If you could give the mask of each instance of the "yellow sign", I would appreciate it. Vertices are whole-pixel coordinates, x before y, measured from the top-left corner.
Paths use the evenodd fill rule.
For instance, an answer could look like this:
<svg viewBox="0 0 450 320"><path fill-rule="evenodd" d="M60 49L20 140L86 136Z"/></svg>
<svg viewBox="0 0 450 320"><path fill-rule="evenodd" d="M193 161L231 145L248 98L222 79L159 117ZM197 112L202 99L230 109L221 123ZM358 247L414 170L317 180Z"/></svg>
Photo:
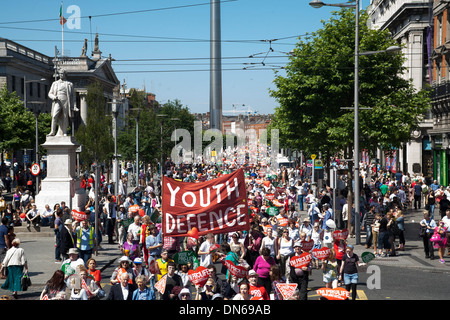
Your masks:
<svg viewBox="0 0 450 320"><path fill-rule="evenodd" d="M316 159L316 155L314 154L312 154L311 157L311 159L314 159L312 160Z"/></svg>
<svg viewBox="0 0 450 320"><path fill-rule="evenodd" d="M211 150L211 155L212 157L216 157L216 152L214 149L212 152Z"/></svg>

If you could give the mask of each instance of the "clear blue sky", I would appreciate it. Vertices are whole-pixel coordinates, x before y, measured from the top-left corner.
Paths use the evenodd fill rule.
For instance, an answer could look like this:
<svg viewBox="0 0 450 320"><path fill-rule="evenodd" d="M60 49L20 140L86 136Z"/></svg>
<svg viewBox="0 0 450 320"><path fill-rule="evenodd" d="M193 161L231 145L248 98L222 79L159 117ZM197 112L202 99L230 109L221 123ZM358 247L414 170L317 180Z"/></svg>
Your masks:
<svg viewBox="0 0 450 320"><path fill-rule="evenodd" d="M81 16L79 29L69 28L67 23L64 29L64 49L67 55L80 56L85 37L88 39L88 54L92 50L91 43L98 31L101 52L105 56L111 55L115 60L113 67L119 80L127 83L128 88L141 88L145 85L146 90L156 94L156 99L161 102L178 99L193 112L208 112L209 108L210 9L209 0L132 0L128 1L82 0L65 0L63 4L65 18L69 18L73 12L66 12L71 5L79 6ZM249 108L263 114L273 113L277 103L268 93L268 88L274 88L272 82L275 76L272 67L283 67L287 61L285 54L294 48L298 37L321 28L321 20L327 20L336 8L326 7L315 9L309 6L309 0L222 0L221 7L222 51L222 80L223 110L232 110L234 103L238 109ZM61 1L47 0L21 0L4 3L0 12L0 36L17 42L47 55L54 56L55 46L61 50L61 27L58 20ZM266 40L279 39L271 42L273 52L269 52L270 44ZM342 1L329 0L330 4ZM365 7L370 3L361 3Z"/></svg>

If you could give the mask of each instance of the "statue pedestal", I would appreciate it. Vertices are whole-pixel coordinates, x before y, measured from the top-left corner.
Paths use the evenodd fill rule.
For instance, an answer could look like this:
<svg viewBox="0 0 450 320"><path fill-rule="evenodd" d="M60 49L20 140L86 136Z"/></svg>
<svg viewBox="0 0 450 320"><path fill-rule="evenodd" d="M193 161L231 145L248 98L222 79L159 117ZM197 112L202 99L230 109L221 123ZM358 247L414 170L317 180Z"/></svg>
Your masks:
<svg viewBox="0 0 450 320"><path fill-rule="evenodd" d="M41 145L47 149L47 174L46 178L42 180L40 191L36 196L35 201L38 209L42 210L47 203L52 210L55 205L64 201L70 209L83 210L86 204L86 195L85 190L81 188L81 181L76 175L76 150L79 146L73 136L47 136L46 142Z"/></svg>

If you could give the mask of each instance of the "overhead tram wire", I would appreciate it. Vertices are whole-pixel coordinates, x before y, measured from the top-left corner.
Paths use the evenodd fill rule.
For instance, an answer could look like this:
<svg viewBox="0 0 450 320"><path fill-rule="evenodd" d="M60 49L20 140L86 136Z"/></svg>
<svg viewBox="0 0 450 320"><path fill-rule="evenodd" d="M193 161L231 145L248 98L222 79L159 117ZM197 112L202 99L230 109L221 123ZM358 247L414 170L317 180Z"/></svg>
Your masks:
<svg viewBox="0 0 450 320"><path fill-rule="evenodd" d="M173 37L153 36L145 35L122 34L110 33L104 33L96 32L100 36L120 37L131 38L137 38L140 40L108 40L102 39L102 42L118 42L116 43L125 42L204 42L208 43L215 40L207 39ZM240 43L263 44L269 41L276 41L303 37L307 35L298 35L269 40L251 39L241 39L219 40L223 43ZM58 33L62 32L60 30L33 28L2 26L0 24L0 28L5 29L10 29L28 31ZM46 41L51 42L58 41L60 40L44 39L10 39L14 41ZM91 35L91 32L68 30L64 32L68 34ZM278 45L290 45L294 47L295 43L283 43L277 42ZM80 40L68 39L67 42L77 42ZM143 40L141 39L157 39L155 40Z"/></svg>
<svg viewBox="0 0 450 320"><path fill-rule="evenodd" d="M187 8L210 5L212 2L202 3L176 6L159 8L129 11L112 13L99 14L95 15L81 16L80 18L84 19L89 18L95 18L111 16L122 15L133 14L137 14L149 12L154 12L168 10ZM0 22L0 24L11 24L28 23L43 22L58 21L59 23L60 18L51 18L47 19L26 20L16 21ZM235 2L239 0L221 0L220 3Z"/></svg>

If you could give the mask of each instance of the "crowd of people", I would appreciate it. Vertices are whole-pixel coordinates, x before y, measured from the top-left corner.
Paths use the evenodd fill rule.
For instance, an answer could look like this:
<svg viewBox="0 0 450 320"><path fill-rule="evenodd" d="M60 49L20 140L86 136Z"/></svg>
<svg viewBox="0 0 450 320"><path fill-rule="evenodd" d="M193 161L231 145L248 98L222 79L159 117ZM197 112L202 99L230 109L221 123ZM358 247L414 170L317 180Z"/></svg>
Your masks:
<svg viewBox="0 0 450 320"><path fill-rule="evenodd" d="M161 226L161 184L145 174L140 176L139 186L126 194L127 173L123 171L119 195L115 196L113 186L102 176L100 181L99 214L95 214L95 205L93 196L94 176L86 174L82 181L89 199L83 211L84 217L75 219L70 208L64 203L57 204L45 214L33 214L34 199L27 190L16 190L17 197L3 211L5 233L13 233L13 225L28 224L49 225L55 231L55 261L62 265L54 273L41 295L41 299L64 299L79 300L96 299L125 300L238 300L262 299L267 300L308 300L308 284L311 273L319 273L326 288L344 287L355 300L359 266L363 265L346 238L334 238L334 230L348 230L348 237L355 237L355 209L347 204L348 187L338 190L334 200L333 191L326 182L320 187L311 184L306 167L271 169L264 167L243 167L247 191L250 225L249 230L218 234L207 234L196 239L189 237L164 237ZM404 212L408 206L424 207L424 245L427 256L434 257L432 248L437 248L442 262L447 246L447 224L450 210L441 211L446 204L447 190L440 186L427 186L421 177L393 174L388 171L373 171L370 176L361 175L360 227L366 236L365 248L372 248L377 257L394 256L397 250L405 250ZM178 167L166 161L165 175L181 181L195 183L216 178L237 169L232 167L212 165L189 165ZM101 284L102 276L93 257L104 241L116 245L120 259L110 279L111 289L107 296ZM330 253L323 259L311 254L311 262L299 268L290 263L293 258L327 247ZM201 266L208 270L209 278L204 285L193 284L188 272ZM227 270L225 260L246 270L245 276L238 276ZM296 291L286 297L280 289L280 284L297 284ZM434 223L434 208L439 208L442 219ZM5 245L4 256L12 246L11 242ZM440 235L440 242L430 239L436 234ZM179 254L187 252L188 259L181 259ZM218 249L209 251L216 244ZM164 289L160 287L164 277Z"/></svg>

